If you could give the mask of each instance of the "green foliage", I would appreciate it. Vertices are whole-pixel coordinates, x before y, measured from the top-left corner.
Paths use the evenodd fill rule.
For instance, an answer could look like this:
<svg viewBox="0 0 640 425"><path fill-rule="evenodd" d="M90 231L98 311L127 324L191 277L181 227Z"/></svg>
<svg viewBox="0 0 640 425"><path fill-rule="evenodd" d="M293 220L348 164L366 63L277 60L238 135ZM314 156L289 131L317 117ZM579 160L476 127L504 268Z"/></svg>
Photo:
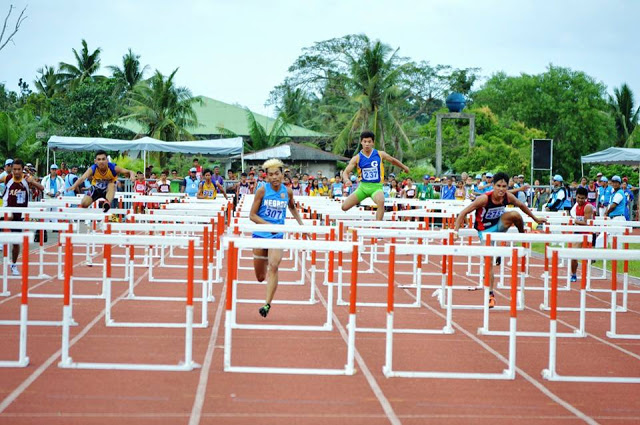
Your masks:
<svg viewBox="0 0 640 425"><path fill-rule="evenodd" d="M623 84L620 88L614 88L614 96L609 96L608 101L615 123L617 134L616 146L623 147L631 147L634 145L630 138L630 136L634 131L638 123L640 112L640 107L635 108L633 92L630 89L627 84Z"/></svg>
<svg viewBox="0 0 640 425"><path fill-rule="evenodd" d="M156 139L168 141L193 140L193 136L186 128L194 128L198 126L197 117L193 108L194 104L203 102L199 97L193 97L190 91L184 87L176 87L173 80L178 70L177 67L167 78L158 71L148 80L137 84L131 94L126 109L128 113L122 119L131 119L139 123L145 130L145 134Z"/></svg>
<svg viewBox="0 0 640 425"><path fill-rule="evenodd" d="M610 146L614 135L613 122L605 97L605 86L582 72L550 65L546 72L538 75L523 74L517 77L510 77L503 73L494 74L487 82L484 87L474 94L475 105L486 105L502 119L519 121L528 127L540 129L548 137L554 139L553 170L565 176L578 173L580 169L580 156Z"/></svg>
<svg viewBox="0 0 640 425"><path fill-rule="evenodd" d="M247 108L246 112L247 122L249 127L250 143L245 144L249 151L256 151L279 145L290 140L290 139L284 136L286 133L288 125L283 117L279 116L273 124L269 132L257 121L254 114Z"/></svg>
<svg viewBox="0 0 640 425"><path fill-rule="evenodd" d="M99 76L94 76L100 68L101 59L100 61L101 47L90 53L86 40L82 39L82 48L79 53L75 48L72 50L75 60L75 64L62 62L59 65L60 71L58 75L60 83L69 89L73 89L82 83L89 79L104 78Z"/></svg>
<svg viewBox="0 0 640 425"><path fill-rule="evenodd" d="M635 187L638 187L639 181L639 176L638 169L623 165L616 164L612 165L594 164L590 166L585 163L585 175L590 179L596 179L597 173L601 172L605 176L610 179L612 176L617 175L621 177L628 177L629 183ZM576 176L575 181L580 177Z"/></svg>
<svg viewBox="0 0 640 425"><path fill-rule="evenodd" d="M65 130L59 135L90 137L103 137L105 133L105 125L110 122L116 117L118 104L116 99L113 95L115 84L113 80L105 79L101 80L87 80L79 84L77 88L63 96L54 98L51 102L52 106L51 119Z"/></svg>

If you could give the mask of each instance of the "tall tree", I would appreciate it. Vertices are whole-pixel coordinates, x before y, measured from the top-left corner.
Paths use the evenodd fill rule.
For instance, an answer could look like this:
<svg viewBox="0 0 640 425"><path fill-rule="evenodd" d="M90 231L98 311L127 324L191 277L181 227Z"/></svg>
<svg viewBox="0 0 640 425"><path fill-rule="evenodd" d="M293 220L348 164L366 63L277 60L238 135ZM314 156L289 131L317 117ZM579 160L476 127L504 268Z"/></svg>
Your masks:
<svg viewBox="0 0 640 425"><path fill-rule="evenodd" d="M100 67L100 55L102 51L100 47L90 53L86 40L82 39L82 48L79 53L74 47L72 50L75 60L75 64L60 62L59 66L60 70L59 75L61 82L66 86L74 88L87 79L94 77Z"/></svg>
<svg viewBox="0 0 640 425"><path fill-rule="evenodd" d="M269 131L257 121L254 114L247 108L246 113L249 130L250 142L248 146L247 146L250 151L256 151L275 146L284 143L289 140L286 136L288 125L285 119L281 115L276 119Z"/></svg>
<svg viewBox="0 0 640 425"><path fill-rule="evenodd" d="M158 71L148 80L138 83L131 94L130 103L127 107L127 114L122 119L131 119L142 125L145 130L146 135L162 140L172 141L185 140L190 140L194 138L187 128L194 128L198 126L197 116L194 110L194 105L202 103L201 97L194 97L188 88L182 87L176 87L173 80L178 69L177 68L166 78Z"/></svg>
<svg viewBox="0 0 640 425"><path fill-rule="evenodd" d="M62 86L60 83L60 77L57 73L55 66L50 66L46 65L43 68L39 68L37 71L39 75L37 79L33 82L38 91L46 97L51 98L62 90Z"/></svg>
<svg viewBox="0 0 640 425"><path fill-rule="evenodd" d="M483 88L475 93L474 101L477 106L485 105L503 119L520 121L528 127L542 130L546 137L554 139L553 167L555 172L563 174L566 179L569 175L579 176L580 168L580 156L608 146L615 132L614 125L605 96L605 86L583 72L550 65L545 73L534 75L507 76L503 73L497 73L488 80Z"/></svg>
<svg viewBox="0 0 640 425"><path fill-rule="evenodd" d="M619 88L614 88L614 96L609 95L608 100L615 122L617 136L616 145L620 147L629 147L630 137L638 123L640 112L640 107L635 108L634 103L634 97L633 93L626 83Z"/></svg>
<svg viewBox="0 0 640 425"><path fill-rule="evenodd" d="M108 69L112 72L112 76L125 91L132 91L135 86L143 80L145 71L149 68L148 64L141 68L140 59L140 55L135 55L130 48L122 59L122 67L114 66L108 66Z"/></svg>

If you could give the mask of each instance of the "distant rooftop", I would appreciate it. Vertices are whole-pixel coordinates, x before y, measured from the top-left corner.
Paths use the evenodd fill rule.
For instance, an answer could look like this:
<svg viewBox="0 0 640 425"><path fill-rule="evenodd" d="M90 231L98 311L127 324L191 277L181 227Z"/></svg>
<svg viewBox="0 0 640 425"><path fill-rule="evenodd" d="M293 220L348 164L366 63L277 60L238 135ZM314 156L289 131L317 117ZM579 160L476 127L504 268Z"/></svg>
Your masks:
<svg viewBox="0 0 640 425"><path fill-rule="evenodd" d="M291 142L243 155L245 161L263 161L271 158L275 158L287 161L349 161L349 158L341 156L312 147L296 143Z"/></svg>
<svg viewBox="0 0 640 425"><path fill-rule="evenodd" d="M249 137L249 129L247 121L247 110L242 107L225 103L208 97L201 96L203 103L194 105L194 109L200 125L194 128L189 126L187 129L191 134L198 136L215 136L228 137L228 132L232 132L239 136ZM284 136L298 138L317 138L326 137L326 135L294 125L289 125ZM271 129L276 119L259 114L253 113L257 122L263 126L268 133ZM139 134L145 131L138 123L131 121L127 121L121 126Z"/></svg>

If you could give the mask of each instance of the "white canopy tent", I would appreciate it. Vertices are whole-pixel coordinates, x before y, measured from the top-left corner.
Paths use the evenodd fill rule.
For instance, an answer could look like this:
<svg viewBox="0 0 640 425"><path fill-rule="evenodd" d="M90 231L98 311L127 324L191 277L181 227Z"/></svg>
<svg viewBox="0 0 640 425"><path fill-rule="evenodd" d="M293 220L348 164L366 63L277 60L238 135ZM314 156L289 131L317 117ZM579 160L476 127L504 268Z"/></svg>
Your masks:
<svg viewBox="0 0 640 425"><path fill-rule="evenodd" d="M50 151L53 151L54 161L55 163L55 150L82 151L95 151L99 150L112 151L143 151L144 166L146 169L146 152L166 152L192 154L203 154L221 157L228 157L240 154L242 163L242 167L244 171L244 164L243 141L241 137L221 139L172 142L163 141L148 137L134 140L124 140L103 138L51 136L47 144L47 170L50 164Z"/></svg>

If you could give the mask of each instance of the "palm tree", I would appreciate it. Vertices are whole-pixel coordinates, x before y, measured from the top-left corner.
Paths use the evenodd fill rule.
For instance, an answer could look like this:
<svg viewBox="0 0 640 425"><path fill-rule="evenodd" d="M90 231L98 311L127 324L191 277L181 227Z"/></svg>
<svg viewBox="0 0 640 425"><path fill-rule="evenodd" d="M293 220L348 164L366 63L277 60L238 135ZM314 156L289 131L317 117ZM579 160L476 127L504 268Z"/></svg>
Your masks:
<svg viewBox="0 0 640 425"><path fill-rule="evenodd" d="M136 85L143 80L145 71L149 68L148 64L141 68L140 61L140 56L133 53L131 49L129 49L127 54L124 55L122 59L122 68L115 66L109 66L108 68L112 73L112 78L118 81L120 87L124 88L124 90L128 92L133 90Z"/></svg>
<svg viewBox="0 0 640 425"><path fill-rule="evenodd" d="M351 142L355 135L363 129L370 128L375 133L378 145L382 150L386 150L386 140L385 136L395 134L400 136L396 150L400 148L399 141L404 140L408 145L409 141L397 117L396 104L407 95L400 86L405 65L399 63L398 50L392 50L389 46L378 41L372 43L366 36L362 36L365 43L358 56L347 56L350 71L347 77L347 83L351 90L351 101L357 109L334 141L333 152L342 153L349 148Z"/></svg>
<svg viewBox="0 0 640 425"><path fill-rule="evenodd" d="M609 96L609 103L615 122L618 138L616 144L619 146L627 146L631 135L638 123L640 112L640 106L634 110L634 98L633 93L625 82L620 88L614 88L614 96Z"/></svg>
<svg viewBox="0 0 640 425"><path fill-rule="evenodd" d="M94 78L94 74L100 69L100 55L102 51L99 47L90 54L87 43L83 38L81 52L79 54L76 49L72 49L76 61L76 65L62 62L59 65L60 71L59 75L63 84L72 88L89 78Z"/></svg>
<svg viewBox="0 0 640 425"><path fill-rule="evenodd" d="M175 86L173 80L178 68L177 68L166 78L158 71L150 78L137 84L131 93L130 103L126 108L128 113L122 119L131 119L142 125L145 130L146 135L162 140L170 141L185 140L192 140L194 136L186 129L198 126L197 116L194 110L194 105L203 103L200 97L194 97L188 88Z"/></svg>
<svg viewBox="0 0 640 425"><path fill-rule="evenodd" d="M249 130L250 142L247 146L248 151L256 151L275 146L284 143L290 139L286 137L288 126L288 124L282 115L278 116L272 126L269 132L259 123L257 121L254 114L247 108L246 113Z"/></svg>
<svg viewBox="0 0 640 425"><path fill-rule="evenodd" d="M62 86L60 83L60 75L56 72L55 66L50 66L46 65L42 68L40 68L36 71L41 75L34 81L35 86L39 92L43 94L48 98L52 98L54 95L62 90Z"/></svg>

